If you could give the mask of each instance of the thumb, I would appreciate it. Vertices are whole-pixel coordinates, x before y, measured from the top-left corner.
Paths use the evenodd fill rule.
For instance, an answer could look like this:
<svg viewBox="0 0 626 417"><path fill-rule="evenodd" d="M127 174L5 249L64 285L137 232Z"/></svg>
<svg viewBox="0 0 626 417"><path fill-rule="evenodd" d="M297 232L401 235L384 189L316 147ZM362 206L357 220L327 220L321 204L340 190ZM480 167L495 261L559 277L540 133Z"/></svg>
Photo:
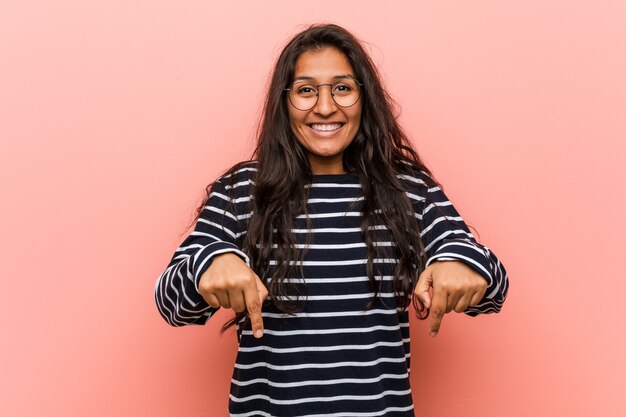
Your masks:
<svg viewBox="0 0 626 417"><path fill-rule="evenodd" d="M424 304L426 308L431 308L431 300L429 291L433 284L433 280L430 268L426 268L420 275L417 282L416 286L414 290L414 295Z"/></svg>

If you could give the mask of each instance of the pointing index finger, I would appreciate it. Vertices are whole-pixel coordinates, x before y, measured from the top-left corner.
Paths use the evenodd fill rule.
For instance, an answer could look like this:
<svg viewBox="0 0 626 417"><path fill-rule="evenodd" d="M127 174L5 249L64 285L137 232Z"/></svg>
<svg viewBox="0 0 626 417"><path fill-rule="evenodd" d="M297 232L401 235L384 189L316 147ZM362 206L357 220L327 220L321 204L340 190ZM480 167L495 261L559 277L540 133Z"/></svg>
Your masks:
<svg viewBox="0 0 626 417"><path fill-rule="evenodd" d="M430 312L431 317L430 334L432 337L436 336L440 328L443 317L446 312L447 304L447 297L441 290L437 291L433 290L433 295L431 307Z"/></svg>
<svg viewBox="0 0 626 417"><path fill-rule="evenodd" d="M262 337L263 333L263 323L261 311L261 298L257 286L257 277L255 280L251 280L249 285L244 288L244 298L247 312L250 319L253 333L256 338Z"/></svg>

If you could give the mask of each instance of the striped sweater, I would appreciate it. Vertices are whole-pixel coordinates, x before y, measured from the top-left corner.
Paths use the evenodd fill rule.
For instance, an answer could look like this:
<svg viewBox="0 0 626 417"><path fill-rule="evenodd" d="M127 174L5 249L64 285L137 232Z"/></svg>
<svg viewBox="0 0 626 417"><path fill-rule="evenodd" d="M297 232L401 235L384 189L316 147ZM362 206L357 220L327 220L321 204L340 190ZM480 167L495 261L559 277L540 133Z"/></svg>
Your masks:
<svg viewBox="0 0 626 417"><path fill-rule="evenodd" d="M254 338L249 327L240 329L239 346L231 382L229 410L231 416L414 416L409 377L410 359L409 313L397 308L391 283L395 259L383 258L373 260L378 271L379 293L372 307L366 308L373 295L366 271L367 252L360 226L363 196L358 177L348 174L335 175L315 175L310 185L307 205L310 230L304 215L296 217L292 228L301 249L309 232L311 237L303 263L305 293L303 310L295 315L285 315L274 307L270 297L263 307L264 336L259 339ZM217 311L206 303L198 291L198 281L216 255L233 251L250 265L250 259L240 248L251 213L250 204L256 164L252 162L230 175L217 180L193 231L178 248L165 271L159 276L155 288L155 300L161 316L171 325L203 324ZM509 290L506 270L490 249L476 241L459 214L439 187L428 185L423 171L419 177L399 175L417 217L427 258L426 266L437 260L460 260L479 273L489 282L483 300L463 312L468 315L499 312ZM375 244L384 246L392 243L380 241Z"/></svg>

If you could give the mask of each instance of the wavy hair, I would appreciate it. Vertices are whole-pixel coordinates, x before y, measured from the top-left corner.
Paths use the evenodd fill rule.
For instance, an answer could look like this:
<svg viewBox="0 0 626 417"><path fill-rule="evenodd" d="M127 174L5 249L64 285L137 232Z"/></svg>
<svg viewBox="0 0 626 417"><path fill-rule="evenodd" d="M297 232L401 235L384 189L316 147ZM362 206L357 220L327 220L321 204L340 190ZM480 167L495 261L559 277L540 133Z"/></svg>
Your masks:
<svg viewBox="0 0 626 417"><path fill-rule="evenodd" d="M299 296L303 290L302 285L287 279L303 273L292 262L304 258L305 251L297 252L292 227L295 216L307 213L308 189L304 186L312 181L312 175L305 149L291 131L285 89L292 83L297 59L303 52L320 50L327 47L335 48L343 53L353 68L357 79L363 84L361 93L362 109L360 127L355 137L343 154L344 169L359 177L364 197L361 226L368 253L366 269L374 295L367 308L372 306L379 292L373 260L378 257L397 258L392 284L397 305L405 310L411 302L411 295L417 280L417 272L425 266L424 248L420 238L419 227L399 174L417 176L420 170L428 174L429 186L440 186L422 161L398 122L394 100L383 87L378 70L358 39L345 29L335 24L314 24L294 36L283 49L273 69L257 130L257 144L251 159L258 161L253 188L252 211L241 246L252 262L252 267L267 287L273 303L282 313L293 314L302 309L303 302ZM381 238L384 231L394 244L390 247L377 246L373 243ZM238 314L222 326L224 330L244 319L246 312ZM205 202L198 208L198 217L208 198L213 185L208 185ZM232 174L248 162L241 162L224 174ZM270 259L277 260L269 280ZM374 225L386 225L387 231L376 229ZM428 309L425 314L417 316L424 320L428 315Z"/></svg>

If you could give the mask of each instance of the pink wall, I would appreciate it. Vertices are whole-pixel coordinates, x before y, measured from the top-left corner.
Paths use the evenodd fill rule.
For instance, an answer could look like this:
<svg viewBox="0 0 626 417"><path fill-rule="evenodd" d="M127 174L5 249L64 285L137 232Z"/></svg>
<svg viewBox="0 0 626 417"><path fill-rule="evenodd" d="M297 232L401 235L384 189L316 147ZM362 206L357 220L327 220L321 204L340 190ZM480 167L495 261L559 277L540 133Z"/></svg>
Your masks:
<svg viewBox="0 0 626 417"><path fill-rule="evenodd" d="M223 417L236 345L234 333L218 337L218 329L227 316L221 313L205 327L170 328L160 318L151 298L155 281L180 241L209 180L249 153L266 77L285 40L307 23L326 21L340 23L367 41L390 90L402 105L402 122L463 216L505 263L512 283L502 314L472 318L453 313L446 316L438 337L427 337L427 322L413 322L413 386L418 417L626 416L623 398L626 370L623 313L625 286L623 267L626 173L622 162L626 149L626 8L624 0L574 1L338 1L253 3L225 2L218 7L205 1L48 2L6 1L0 7L0 181L4 196L1 220L2 252L0 416L97 417Z"/></svg>

